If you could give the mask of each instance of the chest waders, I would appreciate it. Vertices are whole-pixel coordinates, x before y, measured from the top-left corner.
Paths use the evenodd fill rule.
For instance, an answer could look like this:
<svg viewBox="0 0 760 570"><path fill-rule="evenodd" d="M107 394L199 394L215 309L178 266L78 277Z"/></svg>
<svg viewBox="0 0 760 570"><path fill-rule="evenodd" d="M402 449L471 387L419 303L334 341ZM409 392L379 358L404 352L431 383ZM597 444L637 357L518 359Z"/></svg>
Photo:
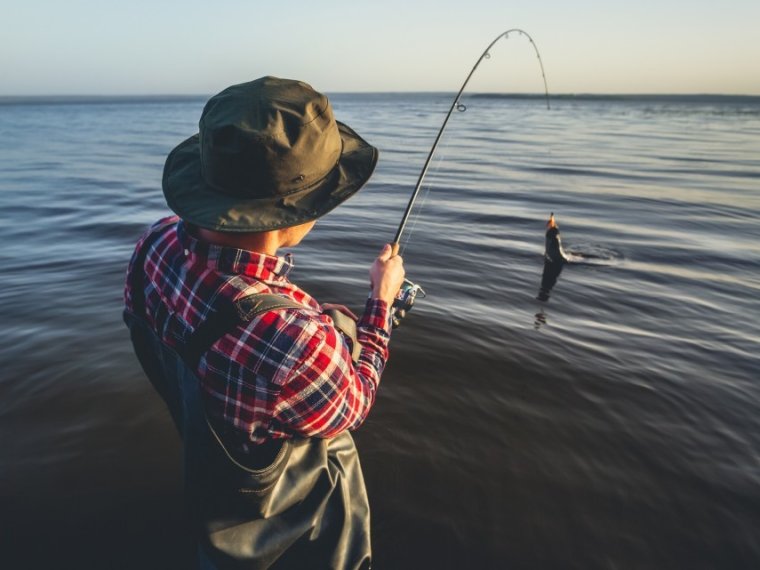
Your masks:
<svg viewBox="0 0 760 570"><path fill-rule="evenodd" d="M208 421L203 404L199 379L195 371L199 360L212 344L239 323L245 323L266 311L304 307L284 297L268 294L251 295L236 302L223 302L180 348L172 348L162 341L145 319L144 270L145 257L160 230L145 241L136 261L132 275L133 312L125 311L125 317L137 356L148 378L165 401L183 441L185 494L199 545L199 564L202 569L302 569L370 569L370 534L368 501L357 452L351 436L347 431L331 439L301 438L274 440L259 446L251 454L232 453Z"/></svg>

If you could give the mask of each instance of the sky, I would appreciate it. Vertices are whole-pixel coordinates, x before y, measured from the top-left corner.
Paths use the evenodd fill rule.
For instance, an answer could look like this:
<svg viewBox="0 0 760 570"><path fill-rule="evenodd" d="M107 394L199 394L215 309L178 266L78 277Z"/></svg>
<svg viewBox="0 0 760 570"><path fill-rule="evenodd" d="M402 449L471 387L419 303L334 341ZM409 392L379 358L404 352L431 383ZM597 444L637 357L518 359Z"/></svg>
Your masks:
<svg viewBox="0 0 760 570"><path fill-rule="evenodd" d="M324 92L401 91L456 91L484 49L499 33L518 27L530 33L540 51L551 93L700 93L760 95L760 0L602 0L464 0L457 2L450 0L323 0L319 2L300 0L120 0L0 0L0 95L214 94L227 86L265 75L302 79ZM490 59L484 61L470 83L470 91L542 92L543 86L535 54L526 39L513 35L495 44Z"/></svg>

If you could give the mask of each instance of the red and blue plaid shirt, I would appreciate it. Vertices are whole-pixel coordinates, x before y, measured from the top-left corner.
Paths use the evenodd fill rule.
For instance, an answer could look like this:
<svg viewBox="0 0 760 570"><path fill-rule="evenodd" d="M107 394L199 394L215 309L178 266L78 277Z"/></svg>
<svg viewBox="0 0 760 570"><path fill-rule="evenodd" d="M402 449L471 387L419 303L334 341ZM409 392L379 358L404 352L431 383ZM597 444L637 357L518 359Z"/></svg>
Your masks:
<svg viewBox="0 0 760 570"><path fill-rule="evenodd" d="M361 353L357 364L353 364L348 343L312 297L289 281L287 275L293 266L291 257L276 257L245 250L214 245L195 239L176 216L157 222L137 245L137 252L149 234L161 233L148 251L144 268L136 268L134 255L128 271L125 301L127 310L133 310L129 276L134 271L144 271L146 315L142 315L165 342L178 348L209 314L218 298L223 296L231 301L253 293L273 293L286 296L302 305L304 309L282 309L265 312L248 323L235 325L204 354L197 368L209 420L226 435L227 443L246 451L249 444L261 443L271 438L310 437L331 437L345 430L357 428L364 420L373 404L381 375L387 359L390 333L388 304L377 299L368 300L364 314L357 325Z"/></svg>

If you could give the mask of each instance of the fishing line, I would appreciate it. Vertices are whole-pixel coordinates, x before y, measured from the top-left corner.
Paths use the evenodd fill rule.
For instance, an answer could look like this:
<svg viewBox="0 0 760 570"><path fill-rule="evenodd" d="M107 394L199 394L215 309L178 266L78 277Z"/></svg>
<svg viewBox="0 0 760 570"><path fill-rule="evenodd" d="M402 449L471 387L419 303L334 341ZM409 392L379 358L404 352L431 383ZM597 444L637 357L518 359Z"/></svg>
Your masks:
<svg viewBox="0 0 760 570"><path fill-rule="evenodd" d="M430 193L431 185L429 184L425 186L423 191L421 201L415 213L412 217L411 225L406 235L406 239L399 249L399 255L403 256L408 245L414 233L417 224L421 216L421 212L424 208L425 204Z"/></svg>
<svg viewBox="0 0 760 570"><path fill-rule="evenodd" d="M431 190L433 183L427 183L424 187L421 200L416 209L415 213L412 217L412 221L411 226L408 231L403 245L400 249L399 255L403 255L410 242L417 224L420 219ZM447 156L447 151L451 144L451 140L449 137L445 142L436 160L436 163L432 170L432 175L437 175L440 170L442 164Z"/></svg>
<svg viewBox="0 0 760 570"><path fill-rule="evenodd" d="M460 102L461 96L474 73L482 61L491 57L490 50L501 38L508 39L510 33L516 33L527 38L533 47L537 57L545 89L546 109L550 109L548 86L540 53L534 41L528 33L521 29L515 28L499 34L485 49L472 68L454 99L432 146L421 171L415 187L400 223L392 245L394 254L398 252L401 237L418 196L424 179L428 171L432 157L435 152L454 109L460 112L466 111L466 106Z"/></svg>

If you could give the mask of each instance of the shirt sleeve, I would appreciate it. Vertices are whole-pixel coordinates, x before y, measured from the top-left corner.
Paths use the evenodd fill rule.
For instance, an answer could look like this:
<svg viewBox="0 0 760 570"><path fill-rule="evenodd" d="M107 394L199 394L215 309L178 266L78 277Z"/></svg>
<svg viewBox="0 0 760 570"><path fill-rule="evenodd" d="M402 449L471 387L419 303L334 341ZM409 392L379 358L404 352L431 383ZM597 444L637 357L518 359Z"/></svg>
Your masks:
<svg viewBox="0 0 760 570"><path fill-rule="evenodd" d="M378 299L369 299L362 317L357 324L357 340L361 345L361 352L357 364L352 363L350 348L347 342L329 320L311 320L302 342L296 342L294 348L298 352L297 363L283 385L274 412L273 421L292 433L306 437L332 437L346 430L353 430L360 426L366 418L374 402L381 375L388 358L388 345L390 338L389 304Z"/></svg>
<svg viewBox="0 0 760 570"><path fill-rule="evenodd" d="M135 265L138 255L147 239L155 232L163 230L169 225L178 223L179 218L176 216L170 216L159 220L149 227L143 234L138 241L128 265L125 283L124 296L124 302L126 310L132 310L133 305L132 276L135 271L144 271L143 267L137 268Z"/></svg>

